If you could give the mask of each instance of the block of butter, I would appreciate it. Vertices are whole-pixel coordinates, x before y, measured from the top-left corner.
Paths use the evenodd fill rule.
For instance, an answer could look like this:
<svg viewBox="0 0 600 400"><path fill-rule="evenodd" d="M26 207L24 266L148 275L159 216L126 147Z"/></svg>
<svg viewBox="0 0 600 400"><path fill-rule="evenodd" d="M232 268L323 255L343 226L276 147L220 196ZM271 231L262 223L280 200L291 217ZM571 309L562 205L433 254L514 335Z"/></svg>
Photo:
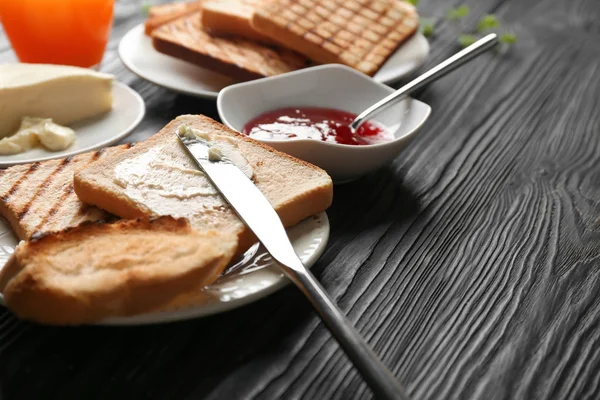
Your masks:
<svg viewBox="0 0 600 400"><path fill-rule="evenodd" d="M34 64L17 63L0 65L0 139L17 131L24 117L41 118L49 118L59 125L67 125L88 118L98 116L111 110L113 101L112 94L112 84L115 76L83 68L58 65Z"/></svg>

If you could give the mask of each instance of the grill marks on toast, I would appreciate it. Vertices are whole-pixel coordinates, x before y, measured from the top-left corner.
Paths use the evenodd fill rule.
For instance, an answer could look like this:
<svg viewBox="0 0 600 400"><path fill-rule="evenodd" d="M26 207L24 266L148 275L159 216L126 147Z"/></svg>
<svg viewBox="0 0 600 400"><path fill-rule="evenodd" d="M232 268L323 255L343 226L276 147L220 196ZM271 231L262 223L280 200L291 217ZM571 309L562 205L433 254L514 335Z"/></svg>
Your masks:
<svg viewBox="0 0 600 400"><path fill-rule="evenodd" d="M0 200L4 201L8 201L13 194L17 191L23 182L27 178L27 174L32 173L38 168L40 163L37 162L32 164L24 166L12 167L19 170L23 169L21 177L17 180L9 187L7 191L3 192L2 197L1 195ZM7 176L6 169L0 177L3 177Z"/></svg>
<svg viewBox="0 0 600 400"><path fill-rule="evenodd" d="M73 186L69 181L69 174L72 180L73 169L80 163L82 167L88 164L89 155L86 154L68 161L65 159L57 165L41 186L39 186L34 196L30 201L29 205L18 214L18 222L23 226L29 227L29 235L44 229L44 224L48 225L48 222L52 222L52 217L56 214L56 210L64 204L72 191L68 189ZM61 173L67 165L72 165L71 171L64 171L64 177Z"/></svg>
<svg viewBox="0 0 600 400"><path fill-rule="evenodd" d="M74 190L72 186L66 186L63 194L60 199L61 201L56 202L48 212L43 218L39 225L37 226L36 233L38 233L37 230L45 223L47 223L50 218L54 217L58 210L60 204L62 204L62 201L66 200L66 198L72 194ZM83 209L83 204L80 208L80 211L82 207Z"/></svg>
<svg viewBox="0 0 600 400"><path fill-rule="evenodd" d="M103 211L94 207L85 206L78 198L74 192L73 185L73 175L76 170L87 166L111 154L129 149L132 145L128 144L110 148L106 148L57 160L51 160L26 166L18 166L10 168L1 173L2 183L0 183L0 210L10 222L20 239L27 239L33 235L51 231L57 231L87 221L111 219L110 215Z"/></svg>
<svg viewBox="0 0 600 400"><path fill-rule="evenodd" d="M68 182L64 184L62 193L42 218L39 223L35 228L34 233L61 230L69 226L75 226L86 221L104 220L110 218L109 214L97 208L86 205L81 202L74 192L72 178L75 167L68 178ZM83 168L88 166L107 155L111 154L121 149L125 150L131 148L130 143L116 148L102 148L92 153L87 153L82 155L81 159L76 161ZM59 185L63 179L59 179L57 185Z"/></svg>
<svg viewBox="0 0 600 400"><path fill-rule="evenodd" d="M50 231L49 226L52 225L54 219L60 207L64 207L63 205L69 202L69 199L72 203L75 199L70 199L68 198L74 196L74 192L73 188L72 183L63 186L63 193L58 198L52 205L50 209L43 215L43 210L40 216L39 223L35 226L34 233L42 233L45 231ZM40 204L41 207L45 207L45 205ZM20 219L21 222L26 222L22 220L24 219ZM76 215L80 215L79 211ZM76 198L75 201L79 201Z"/></svg>
<svg viewBox="0 0 600 400"><path fill-rule="evenodd" d="M37 192L36 188L42 186L53 172L55 168L56 160L34 164L12 184L6 195L2 196L4 205L7 210L8 215L5 215L10 222L20 239L28 237L31 232L26 225L22 224L22 215L26 215L26 211L30 206ZM9 168L3 175L3 181L6 181L10 186L11 176L11 169Z"/></svg>
<svg viewBox="0 0 600 400"><path fill-rule="evenodd" d="M33 196L30 199L28 203L24 204L21 210L17 214L17 218L19 221L23 220L30 210L33 201L41 194L47 189L53 177L60 173L63 168L71 162L72 157L67 157L57 164L53 172L49 174L41 184L35 191Z"/></svg>
<svg viewBox="0 0 600 400"><path fill-rule="evenodd" d="M92 160L94 161L100 158L107 148L102 148L100 149L99 149L93 153ZM124 146L126 148L124 149L128 149L132 147L132 144L128 143L122 146Z"/></svg>

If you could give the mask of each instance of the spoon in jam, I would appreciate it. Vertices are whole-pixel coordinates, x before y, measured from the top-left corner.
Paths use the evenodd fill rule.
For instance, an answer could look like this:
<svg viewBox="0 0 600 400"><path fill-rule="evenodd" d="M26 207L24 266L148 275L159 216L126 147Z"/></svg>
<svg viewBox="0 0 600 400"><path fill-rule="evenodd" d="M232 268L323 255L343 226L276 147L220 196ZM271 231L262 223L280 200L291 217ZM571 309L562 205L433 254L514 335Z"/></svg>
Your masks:
<svg viewBox="0 0 600 400"><path fill-rule="evenodd" d="M498 42L498 38L496 34L492 33L487 35L426 72L396 91L371 106L357 116L349 125L350 131L359 140L363 140L365 136L357 134L362 125L365 124L369 118L388 108L392 105L403 99L409 94L434 81L444 76L490 49L494 47Z"/></svg>

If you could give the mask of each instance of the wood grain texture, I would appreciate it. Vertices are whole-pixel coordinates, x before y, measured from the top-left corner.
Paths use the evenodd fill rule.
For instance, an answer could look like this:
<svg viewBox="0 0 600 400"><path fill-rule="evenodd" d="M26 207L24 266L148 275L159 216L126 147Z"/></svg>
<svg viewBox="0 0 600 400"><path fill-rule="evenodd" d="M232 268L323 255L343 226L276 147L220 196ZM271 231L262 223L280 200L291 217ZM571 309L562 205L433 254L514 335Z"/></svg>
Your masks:
<svg viewBox="0 0 600 400"><path fill-rule="evenodd" d="M313 269L320 281L416 399L600 399L600 113L600 4L595 0L511 0L466 0L472 11L463 26L474 26L478 16L493 11L519 36L519 44L506 54L487 54L419 93L417 97L434 107L432 117L411 145L391 165L357 182L335 188L334 205L328 213L332 229L328 249ZM300 294L290 286L268 298L238 310L205 319L156 326L129 328L47 328L19 322L4 310L0 311L0 399L81 398L193 399L368 399L372 394ZM120 37L142 19L137 9L118 17L103 67L143 95L149 114L129 140L145 139L178 114L198 112L217 117L214 103L174 94L135 77L122 66L115 51ZM427 68L456 52L455 38L458 27L439 19ZM422 0L419 9L423 15L443 16L451 5L441 0ZM13 57L0 34L0 63Z"/></svg>

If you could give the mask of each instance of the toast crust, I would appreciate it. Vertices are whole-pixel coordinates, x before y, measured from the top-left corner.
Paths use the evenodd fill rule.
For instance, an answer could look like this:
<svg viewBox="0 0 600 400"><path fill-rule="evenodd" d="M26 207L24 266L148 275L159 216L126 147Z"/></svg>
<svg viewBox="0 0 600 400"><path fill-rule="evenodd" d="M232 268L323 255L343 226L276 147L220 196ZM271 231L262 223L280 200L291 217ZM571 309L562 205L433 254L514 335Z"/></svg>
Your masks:
<svg viewBox="0 0 600 400"><path fill-rule="evenodd" d="M152 40L154 48L159 52L206 68L221 74L240 80L249 80L276 75L300 69L310 65L307 59L290 50L267 46L241 38L233 37L217 37L205 32L201 22L201 13L196 13L183 17L162 26L152 32Z"/></svg>
<svg viewBox="0 0 600 400"><path fill-rule="evenodd" d="M221 36L236 36L270 45L277 45L277 42L266 36L261 34L254 29L251 24L252 17L256 5L265 2L266 0L222 0L218 1L208 1L203 4L201 18L203 27L209 32L214 35Z"/></svg>
<svg viewBox="0 0 600 400"><path fill-rule="evenodd" d="M40 235L20 244L0 274L0 289L3 293L8 307L20 318L55 325L73 325L93 323L112 316L128 316L145 312L163 305L176 296L201 284L210 284L215 281L232 258L237 242L235 237L213 231L201 232L194 231L186 220L167 217L155 219L121 220L111 224L91 222L56 233Z"/></svg>
<svg viewBox="0 0 600 400"><path fill-rule="evenodd" d="M148 15L149 17L144 24L144 31L147 36L151 35L152 31L165 24L182 17L201 10L203 3L207 0L198 0L189 2L164 4L150 7Z"/></svg>

